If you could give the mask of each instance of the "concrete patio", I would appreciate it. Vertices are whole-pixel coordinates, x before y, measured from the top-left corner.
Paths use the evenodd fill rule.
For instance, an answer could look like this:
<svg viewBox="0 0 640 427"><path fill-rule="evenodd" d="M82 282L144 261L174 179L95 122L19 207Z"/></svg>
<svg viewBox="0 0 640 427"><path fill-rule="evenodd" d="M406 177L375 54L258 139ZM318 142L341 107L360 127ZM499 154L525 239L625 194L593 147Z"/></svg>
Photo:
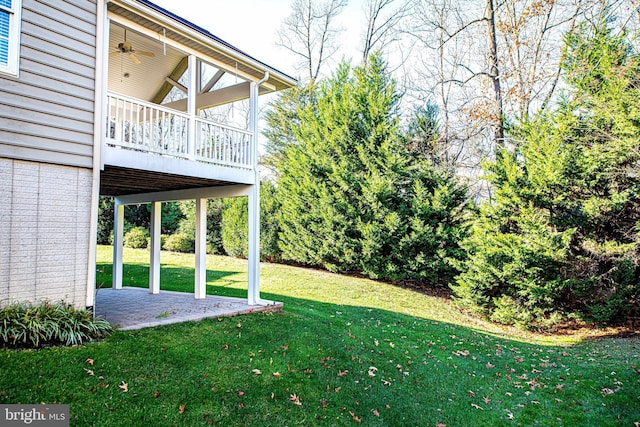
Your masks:
<svg viewBox="0 0 640 427"><path fill-rule="evenodd" d="M207 318L229 317L260 312L282 311L282 303L275 303L266 306L258 305L248 305L247 300L243 298L226 297L207 295L205 299L195 299L193 294L168 291L162 291L158 294L151 294L147 288L124 287L120 289L99 289L96 294L95 316L104 318L116 328L122 330L130 330L189 321L197 321Z"/></svg>

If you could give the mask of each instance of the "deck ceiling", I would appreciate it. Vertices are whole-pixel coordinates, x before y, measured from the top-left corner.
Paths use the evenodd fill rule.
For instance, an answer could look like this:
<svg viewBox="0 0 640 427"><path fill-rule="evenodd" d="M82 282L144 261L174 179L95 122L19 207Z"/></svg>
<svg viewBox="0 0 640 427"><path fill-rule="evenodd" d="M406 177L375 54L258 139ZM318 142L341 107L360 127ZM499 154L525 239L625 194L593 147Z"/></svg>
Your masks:
<svg viewBox="0 0 640 427"><path fill-rule="evenodd" d="M117 53L109 56L108 79L108 87L111 91L150 102L158 92L165 82L165 77L169 76L185 55L170 46L165 46L158 40L154 40L144 36L130 29L126 29L126 41L131 43L135 50L154 53L154 57L136 55L140 63L135 62L125 53ZM117 45L125 41L125 28L119 25L111 23L109 34L109 52L117 52Z"/></svg>
<svg viewBox="0 0 640 427"><path fill-rule="evenodd" d="M107 3L109 16L122 22L129 22L130 26L148 34L154 35L154 39L167 41L167 46L172 43L190 49L209 62L224 71L237 74L246 80L258 81L265 76L265 72L269 71L269 77L265 85L275 90L281 90L289 88L297 84L295 79L251 57L232 46L210 34L203 34L203 30L177 17L167 15L165 11L154 10L144 5L145 1L136 2L128 0L111 0ZM159 43L160 47L163 48L163 43Z"/></svg>
<svg viewBox="0 0 640 427"><path fill-rule="evenodd" d="M232 184L228 182L195 177L183 176L164 173L109 166L106 165L100 176L100 194L104 196L118 196L176 190L222 186Z"/></svg>

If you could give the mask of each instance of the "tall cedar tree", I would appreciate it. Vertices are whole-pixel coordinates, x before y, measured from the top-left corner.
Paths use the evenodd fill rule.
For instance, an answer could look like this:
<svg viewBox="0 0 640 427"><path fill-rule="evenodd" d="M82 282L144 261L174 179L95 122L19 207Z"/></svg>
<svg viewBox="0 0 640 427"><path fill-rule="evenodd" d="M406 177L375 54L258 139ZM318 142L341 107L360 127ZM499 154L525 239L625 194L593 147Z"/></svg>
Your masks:
<svg viewBox="0 0 640 427"><path fill-rule="evenodd" d="M460 213L466 194L464 189L456 185L450 176L436 169L429 161L412 155L398 125L398 108L399 94L379 55L372 55L365 65L353 68L343 62L332 77L318 84L315 95L305 94L293 120L288 124L296 142L286 144L279 152L277 192L281 202L281 246L283 258L297 262L324 267L332 271L364 273L370 277L392 280L415 280L432 283L444 282L455 273L447 258L461 256L457 243L463 232Z"/></svg>
<svg viewBox="0 0 640 427"><path fill-rule="evenodd" d="M640 217L640 178L638 174L640 163L640 60L625 41L624 35L614 36L604 23L596 28L583 27L567 37L565 56L566 79L570 89L556 112L540 116L514 130L513 134L520 143L515 153L503 151L496 162L488 166L488 176L494 188L495 200L484 203L472 227L472 235L462 244L469 254L453 289L460 303L497 321L527 326L556 322L569 313L577 313L588 319L606 322L623 320L640 296L638 261L638 229Z"/></svg>

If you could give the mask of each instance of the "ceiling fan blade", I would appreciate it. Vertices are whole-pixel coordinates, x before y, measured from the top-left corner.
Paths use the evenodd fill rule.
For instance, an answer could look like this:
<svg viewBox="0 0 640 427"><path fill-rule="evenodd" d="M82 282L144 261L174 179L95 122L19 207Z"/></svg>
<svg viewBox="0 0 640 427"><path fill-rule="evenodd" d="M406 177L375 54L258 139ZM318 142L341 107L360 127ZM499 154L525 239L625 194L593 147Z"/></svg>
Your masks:
<svg viewBox="0 0 640 427"><path fill-rule="evenodd" d="M111 57L115 56L121 53L120 51L113 51L115 52L110 52L109 55Z"/></svg>
<svg viewBox="0 0 640 427"><path fill-rule="evenodd" d="M133 54L135 53L131 53L130 52L129 57L136 65L141 64L141 61Z"/></svg>
<svg viewBox="0 0 640 427"><path fill-rule="evenodd" d="M136 55L140 55L150 57L155 57L155 54L151 52L141 51L136 50L135 53Z"/></svg>

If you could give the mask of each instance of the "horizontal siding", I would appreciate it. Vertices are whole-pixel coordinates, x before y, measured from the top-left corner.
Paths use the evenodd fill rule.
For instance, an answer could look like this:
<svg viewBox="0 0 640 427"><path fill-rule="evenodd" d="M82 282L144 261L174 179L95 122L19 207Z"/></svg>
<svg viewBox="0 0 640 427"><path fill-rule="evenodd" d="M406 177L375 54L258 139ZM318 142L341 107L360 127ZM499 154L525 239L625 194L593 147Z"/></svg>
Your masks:
<svg viewBox="0 0 640 427"><path fill-rule="evenodd" d="M8 80L2 81L2 88L3 94L11 94L23 96L23 92L24 84L29 84L30 88L29 97L33 99L50 103L55 109L58 106L69 107L73 107L78 110L93 113L93 99L89 100L70 95L68 93L58 90L55 91L47 88L43 79L31 73L22 72L20 81L14 80Z"/></svg>
<svg viewBox="0 0 640 427"><path fill-rule="evenodd" d="M86 168L92 168L92 162L91 158L85 155L81 155L40 150L34 150L30 147L23 147L12 144L8 145L0 143L0 153L1 153L8 158L20 160L26 160L38 162L65 165L69 165Z"/></svg>
<svg viewBox="0 0 640 427"><path fill-rule="evenodd" d="M0 157L92 168L94 120L96 17L96 0L23 0L19 79L0 75Z"/></svg>

